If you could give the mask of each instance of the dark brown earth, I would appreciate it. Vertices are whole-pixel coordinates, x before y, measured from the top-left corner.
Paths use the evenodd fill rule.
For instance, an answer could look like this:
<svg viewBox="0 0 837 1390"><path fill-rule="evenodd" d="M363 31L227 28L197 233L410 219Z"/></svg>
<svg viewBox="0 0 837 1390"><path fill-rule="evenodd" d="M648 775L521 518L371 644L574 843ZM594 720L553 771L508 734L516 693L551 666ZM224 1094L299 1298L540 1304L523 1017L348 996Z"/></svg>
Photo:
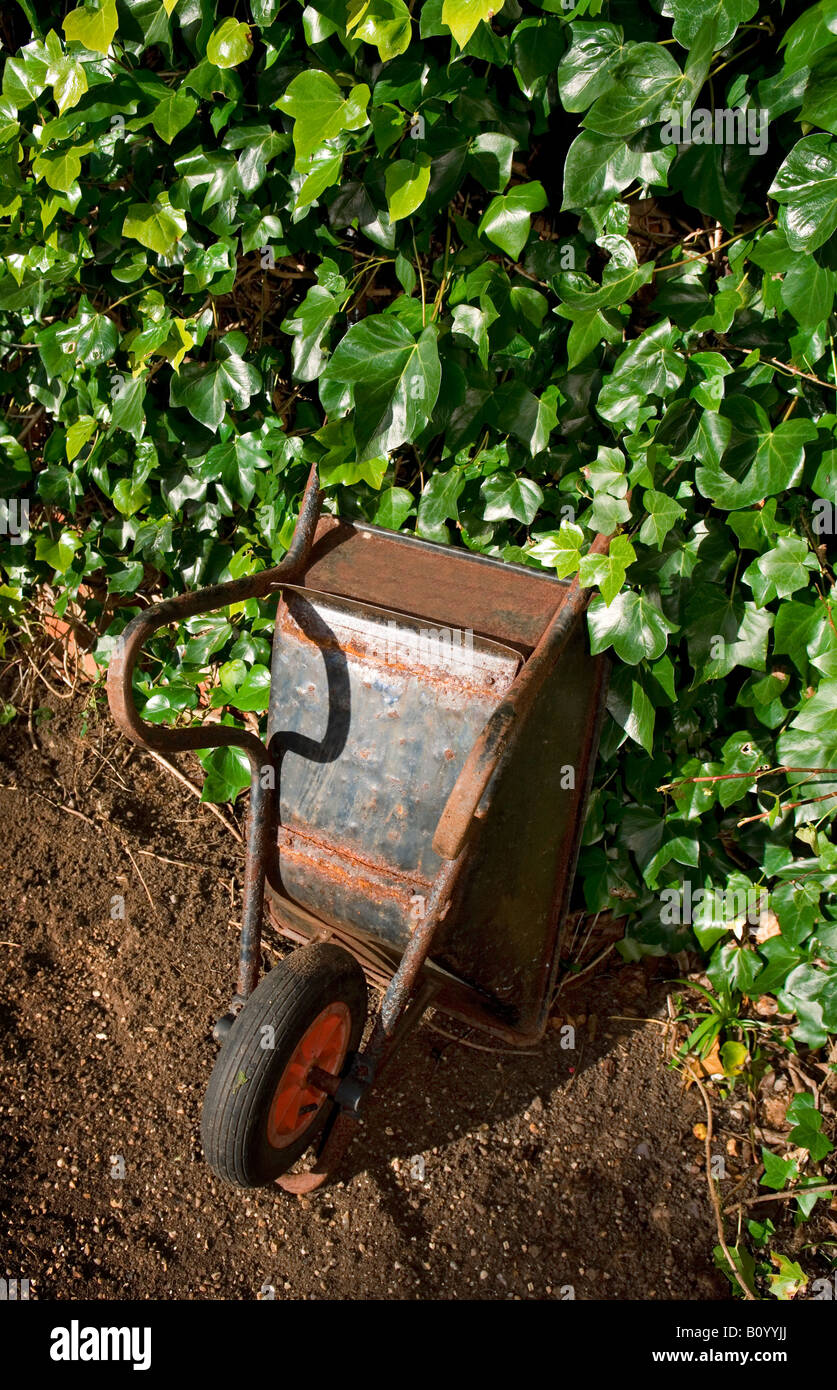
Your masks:
<svg viewBox="0 0 837 1390"><path fill-rule="evenodd" d="M592 974L562 989L545 1043L527 1056L498 1050L489 1038L465 1031L435 1014L404 1045L349 1157L343 1180L304 1200L273 1190L242 1192L218 1184L202 1160L199 1133L201 1099L216 1055L209 1031L232 994L243 855L233 836L161 767L119 738L88 696L65 702L49 697L52 718L35 726L35 748L22 720L0 731L2 922L0 926L0 1198L3 1272L30 1280L32 1298L252 1299L259 1297L371 1299L711 1299L727 1297L727 1283L711 1266L715 1232L695 1124L704 1117L700 1096L666 1067L661 1027L667 991L657 962L625 966L614 952ZM265 958L275 960L285 947L269 933ZM125 898L125 920L110 916L117 894ZM576 1050L565 1049L567 1022L576 1029ZM197 766L184 759L180 768L194 780Z"/></svg>

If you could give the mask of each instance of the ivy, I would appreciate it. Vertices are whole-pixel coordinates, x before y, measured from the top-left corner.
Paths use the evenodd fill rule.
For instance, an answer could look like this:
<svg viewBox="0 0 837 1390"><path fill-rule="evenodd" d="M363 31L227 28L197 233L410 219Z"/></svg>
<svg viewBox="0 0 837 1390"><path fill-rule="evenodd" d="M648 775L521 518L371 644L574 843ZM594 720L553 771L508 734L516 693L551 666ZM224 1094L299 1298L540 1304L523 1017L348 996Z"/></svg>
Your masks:
<svg viewBox="0 0 837 1390"><path fill-rule="evenodd" d="M29 537L0 532L0 620L11 629L22 606L48 597L61 613L71 604L94 630L103 667L123 626L149 597L253 572L285 553L309 464L318 460L329 511L544 570L590 589L590 645L616 663L579 876L589 908L627 916L625 955L694 946L690 913L666 913L666 892L768 891L780 934L696 923L714 987L736 997L770 991L793 1017L793 1042L819 1047L837 1028L833 821L837 767L836 488L837 44L831 0L789 18L777 0L652 3L448 0L253 1L243 8L175 0L89 0L74 10L43 0L4 13L0 135L0 380L8 421L0 441L0 497L29 504ZM210 703L227 721L264 712L270 610L256 601L194 625L179 644L156 636L136 697L158 723L188 723ZM248 782L243 759L227 750L205 754L206 798L233 798Z"/></svg>

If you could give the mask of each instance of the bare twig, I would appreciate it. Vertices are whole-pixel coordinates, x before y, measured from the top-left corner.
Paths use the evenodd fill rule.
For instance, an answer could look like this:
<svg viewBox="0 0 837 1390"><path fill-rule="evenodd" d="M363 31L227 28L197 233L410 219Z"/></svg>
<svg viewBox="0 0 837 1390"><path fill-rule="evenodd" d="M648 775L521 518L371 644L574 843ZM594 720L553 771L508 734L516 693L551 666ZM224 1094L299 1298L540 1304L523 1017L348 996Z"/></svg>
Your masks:
<svg viewBox="0 0 837 1390"><path fill-rule="evenodd" d="M783 814L790 809L794 809L801 806L819 803L825 800L837 797L837 790L816 797L806 798L796 802L778 803L778 809ZM738 828L750 823L767 819L773 814L776 809L775 807L762 813L741 819L736 823Z"/></svg>
<svg viewBox="0 0 837 1390"><path fill-rule="evenodd" d="M180 867L185 867L202 871L212 870L215 866L208 864L168 857L151 850L145 849L139 849L137 853L148 857L152 857L161 862Z"/></svg>
<svg viewBox="0 0 837 1390"><path fill-rule="evenodd" d="M233 836L239 843L243 843L243 837L236 827L227 819L215 804L201 801L201 790L193 783L162 755L153 750L147 750L152 758L168 771L177 781L194 795L206 809L210 811Z"/></svg>
<svg viewBox="0 0 837 1390"><path fill-rule="evenodd" d="M562 988L566 985L575 983L591 971L614 949L615 943L611 943L582 970L576 973L569 973L560 980L552 996L553 1002L557 997Z"/></svg>
<svg viewBox="0 0 837 1390"><path fill-rule="evenodd" d="M712 1157L711 1146L713 1134L713 1117L711 1103L705 1087L697 1074L693 1073L695 1082L699 1089L704 1102L707 1117L705 1143L706 1175L710 1198L715 1216L719 1243L730 1268L747 1301L756 1301L755 1296L744 1280L733 1260L726 1241L719 1198L712 1173Z"/></svg>
<svg viewBox="0 0 837 1390"><path fill-rule="evenodd" d="M746 1207L773 1201L785 1201L811 1195L823 1195L837 1191L837 1184L825 1184L814 1187L803 1188L777 1193L772 1193L751 1198L739 1203L734 1204L734 1206L742 1205ZM728 1214L731 1208L725 1209Z"/></svg>
<svg viewBox="0 0 837 1390"><path fill-rule="evenodd" d="M440 1028L426 1019L424 1026L439 1035L455 1043L481 1051L496 1054L526 1056L539 1056L539 1052L524 1052L516 1048L497 1048L472 1042L467 1039L459 1037Z"/></svg>
<svg viewBox="0 0 837 1390"><path fill-rule="evenodd" d="M120 838L120 842L124 850L131 862L141 882L154 914L158 921L160 921L160 917L153 898L149 890L143 875L134 857L126 843Z"/></svg>

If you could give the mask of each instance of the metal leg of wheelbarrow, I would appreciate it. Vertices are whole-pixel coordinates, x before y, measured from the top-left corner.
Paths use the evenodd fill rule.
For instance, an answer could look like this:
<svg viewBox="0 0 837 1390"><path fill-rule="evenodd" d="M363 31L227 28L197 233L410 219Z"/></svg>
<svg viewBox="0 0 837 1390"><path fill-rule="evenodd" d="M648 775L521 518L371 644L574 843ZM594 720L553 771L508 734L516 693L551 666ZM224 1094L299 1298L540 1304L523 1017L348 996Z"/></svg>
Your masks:
<svg viewBox="0 0 837 1390"><path fill-rule="evenodd" d="M361 1111L373 1084L379 1078L398 1047L418 1023L440 988L434 980L420 978L436 930L446 912L467 853L467 849L454 861L446 863L437 876L429 897L426 915L414 932L385 995L366 1050L353 1058L348 1074L342 1079L325 1075L315 1068L308 1078L336 1099L340 1107L312 1170L304 1173L283 1175L276 1180L286 1191L301 1195L316 1189L331 1177L346 1153L356 1133Z"/></svg>
<svg viewBox="0 0 837 1390"><path fill-rule="evenodd" d="M214 1026L213 1037L222 1043L236 1017L255 988L259 978L266 860L276 834L276 818L275 797L271 788L263 786L264 768L251 759L250 805L247 826L247 844L237 985L230 1009Z"/></svg>

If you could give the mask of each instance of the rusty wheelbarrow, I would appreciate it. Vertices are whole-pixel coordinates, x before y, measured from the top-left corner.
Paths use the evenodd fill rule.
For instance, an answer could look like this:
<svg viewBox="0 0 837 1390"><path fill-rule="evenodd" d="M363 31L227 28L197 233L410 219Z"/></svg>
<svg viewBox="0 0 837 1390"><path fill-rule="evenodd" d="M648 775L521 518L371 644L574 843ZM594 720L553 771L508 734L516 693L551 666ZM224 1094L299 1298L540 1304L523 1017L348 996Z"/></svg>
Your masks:
<svg viewBox="0 0 837 1390"><path fill-rule="evenodd" d="M122 731L144 747L163 752L237 744L250 758L251 781L238 982L229 1012L214 1027L220 1049L203 1106L202 1139L209 1164L221 1178L245 1188L277 1181L297 1194L317 1187L333 1172L348 1145L369 1093L395 1048L430 1006L513 1045L532 1045L546 1024L604 704L608 663L589 654L582 618L588 595L576 585L528 568L320 514L320 485L312 468L291 547L280 564L259 574L158 603L128 623L109 665L107 697ZM278 594L266 738L219 723L167 730L141 721L133 704L132 675L145 640L159 627L244 600ZM264 901L280 932L299 946L259 980ZM361 1048L367 1017L367 979L384 991L367 1043ZM312 1171L288 1172L316 1140L319 1148Z"/></svg>

